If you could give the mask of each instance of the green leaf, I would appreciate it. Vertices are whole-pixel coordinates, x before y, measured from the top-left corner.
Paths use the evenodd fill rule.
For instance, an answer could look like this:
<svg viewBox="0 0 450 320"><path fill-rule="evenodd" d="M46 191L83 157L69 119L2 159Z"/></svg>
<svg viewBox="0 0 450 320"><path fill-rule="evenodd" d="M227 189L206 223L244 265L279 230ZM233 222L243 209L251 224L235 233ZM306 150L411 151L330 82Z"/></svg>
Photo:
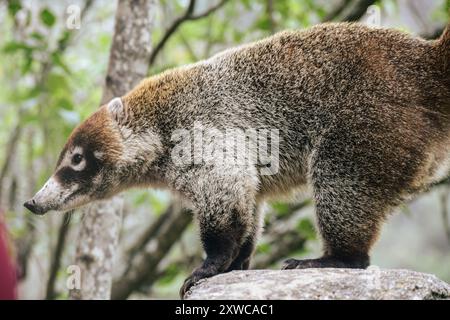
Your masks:
<svg viewBox="0 0 450 320"><path fill-rule="evenodd" d="M25 101L26 100L35 98L41 94L40 88L38 87L32 87L31 89L27 90L24 96Z"/></svg>
<svg viewBox="0 0 450 320"><path fill-rule="evenodd" d="M152 194L151 193L149 200L153 210L154 211L156 215L160 215L162 213L166 206L165 202L163 201L158 197Z"/></svg>
<svg viewBox="0 0 450 320"><path fill-rule="evenodd" d="M271 22L269 18L265 16L256 21L255 27L261 30L262 30L266 31L271 29Z"/></svg>
<svg viewBox="0 0 450 320"><path fill-rule="evenodd" d="M65 96L60 98L57 101L57 105L61 108L69 111L73 111L74 109L74 107L72 101ZM80 117L82 116L80 115L79 115Z"/></svg>
<svg viewBox="0 0 450 320"><path fill-rule="evenodd" d="M58 91L59 90L64 90L68 91L69 90L69 86L66 77L63 76L59 74L54 73L50 73L48 76L47 80L46 85L48 91L54 93Z"/></svg>
<svg viewBox="0 0 450 320"><path fill-rule="evenodd" d="M71 72L69 68L64 62L62 59L61 55L57 52L53 52L51 56L53 63L58 66L62 69L68 74L72 73Z"/></svg>
<svg viewBox="0 0 450 320"><path fill-rule="evenodd" d="M181 270L180 269L177 265L173 264L170 264L165 270L164 275L160 278L158 279L158 283L162 285L166 285L170 283L174 280Z"/></svg>
<svg viewBox="0 0 450 320"><path fill-rule="evenodd" d="M33 62L32 52L28 52L27 53L25 56L25 60L23 66L22 64L21 71L22 75L26 74L27 73L31 70Z"/></svg>
<svg viewBox="0 0 450 320"><path fill-rule="evenodd" d="M250 0L241 0L241 2L246 10L250 10L251 8L251 4Z"/></svg>
<svg viewBox="0 0 450 320"><path fill-rule="evenodd" d="M47 26L49 27L53 26L56 20L56 18L52 12L49 9L45 8L40 12L40 18L43 23Z"/></svg>
<svg viewBox="0 0 450 320"><path fill-rule="evenodd" d="M258 243L257 250L255 250L259 253L269 253L271 250L271 245L268 243L260 243L259 245Z"/></svg>
<svg viewBox="0 0 450 320"><path fill-rule="evenodd" d="M41 33L37 32L32 32L30 36L32 38L39 41L43 41L45 38Z"/></svg>
<svg viewBox="0 0 450 320"><path fill-rule="evenodd" d="M18 11L22 8L21 4L19 0L10 0L8 4L8 11L11 16L15 16Z"/></svg>
<svg viewBox="0 0 450 320"><path fill-rule="evenodd" d="M279 202L275 202L271 204L272 208L276 211L277 215L277 216L281 217L289 213L290 212L290 208L288 204L287 203Z"/></svg>
<svg viewBox="0 0 450 320"><path fill-rule="evenodd" d="M64 31L62 35L58 41L58 47L61 49L67 46L68 43L70 39L71 35L71 34L68 30Z"/></svg>
<svg viewBox="0 0 450 320"><path fill-rule="evenodd" d="M34 111L36 110L31 110L31 111L27 113L22 117L22 121L24 124L39 123L39 119L40 121L38 114ZM34 105L33 107L35 107Z"/></svg>
<svg viewBox="0 0 450 320"><path fill-rule="evenodd" d="M16 51L23 50L32 50L32 47L29 46L24 43L14 41L10 41L3 46L3 52L8 54L18 52Z"/></svg>

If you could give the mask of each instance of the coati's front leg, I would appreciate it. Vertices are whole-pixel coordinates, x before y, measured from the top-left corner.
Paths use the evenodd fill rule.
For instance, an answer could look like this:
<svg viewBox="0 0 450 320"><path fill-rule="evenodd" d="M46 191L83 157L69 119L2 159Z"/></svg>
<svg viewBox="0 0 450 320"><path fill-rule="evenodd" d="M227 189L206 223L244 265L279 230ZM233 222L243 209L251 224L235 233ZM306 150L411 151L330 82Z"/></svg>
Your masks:
<svg viewBox="0 0 450 320"><path fill-rule="evenodd" d="M182 299L186 292L199 280L213 276L217 274L237 269L247 269L256 239L258 222L255 213L255 196L256 188L248 178L244 175L233 177L223 177L216 182L216 177L206 180L208 186L198 188L199 193L195 194L194 199L200 231L200 238L207 257L201 265L185 281L180 290L180 295Z"/></svg>
<svg viewBox="0 0 450 320"><path fill-rule="evenodd" d="M247 214L238 208L226 210L219 210L208 213L199 213L200 236L203 247L206 253L206 257L201 266L194 270L190 277L186 279L180 291L181 298L183 298L186 292L199 280L213 276L217 274L237 269L248 268L250 256L253 249L253 243L248 243L249 225L250 221L245 219ZM218 222L217 218L221 219Z"/></svg>
<svg viewBox="0 0 450 320"><path fill-rule="evenodd" d="M251 229L248 235L240 247L238 255L236 257L226 271L226 272L236 270L245 270L249 269L252 255L253 255L256 245L261 233L262 229L262 217L261 212L259 206L256 206L253 211L252 223L250 224Z"/></svg>

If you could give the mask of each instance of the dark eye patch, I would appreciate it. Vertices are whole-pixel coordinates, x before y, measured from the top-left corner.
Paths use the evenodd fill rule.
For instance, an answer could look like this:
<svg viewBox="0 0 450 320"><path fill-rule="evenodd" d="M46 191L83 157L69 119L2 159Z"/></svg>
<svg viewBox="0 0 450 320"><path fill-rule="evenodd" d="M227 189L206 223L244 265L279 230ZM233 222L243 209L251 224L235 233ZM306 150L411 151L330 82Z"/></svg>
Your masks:
<svg viewBox="0 0 450 320"><path fill-rule="evenodd" d="M68 166L63 167L56 172L55 176L62 185L67 188L74 184L79 184L78 193L82 193L86 194L92 191L93 184L92 181L99 172L101 170L102 164L100 160L94 157L93 153L88 151L84 156L80 154L76 154L72 157L71 163L75 165L79 163L84 159L86 163L85 168L81 171L77 171ZM78 155L82 158L75 159L77 155Z"/></svg>
<svg viewBox="0 0 450 320"><path fill-rule="evenodd" d="M79 154L75 154L72 158L72 164L74 165L78 165L83 159L83 155Z"/></svg>

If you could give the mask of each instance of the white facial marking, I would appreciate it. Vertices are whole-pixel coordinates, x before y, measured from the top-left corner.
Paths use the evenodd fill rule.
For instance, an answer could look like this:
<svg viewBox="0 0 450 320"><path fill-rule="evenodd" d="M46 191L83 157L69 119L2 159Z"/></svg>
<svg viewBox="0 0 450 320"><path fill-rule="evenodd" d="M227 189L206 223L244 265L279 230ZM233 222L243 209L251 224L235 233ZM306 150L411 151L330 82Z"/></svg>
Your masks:
<svg viewBox="0 0 450 320"><path fill-rule="evenodd" d="M104 153L99 151L94 151L94 156L98 159L100 160L104 157Z"/></svg>
<svg viewBox="0 0 450 320"><path fill-rule="evenodd" d="M44 207L49 208L57 208L61 206L65 199L78 189L78 184L73 185L69 188L65 188L52 176L45 184L36 194L33 198L38 204Z"/></svg>
<svg viewBox="0 0 450 320"><path fill-rule="evenodd" d="M62 168L65 167L69 167L76 171L81 171L85 169L86 165L86 161L84 157L83 158L80 163L76 164L77 165L72 164L72 159L75 154L78 154L83 155L83 148L79 146L75 146L72 150L67 151L63 159L60 164L56 170L57 171Z"/></svg>
<svg viewBox="0 0 450 320"><path fill-rule="evenodd" d="M73 170L78 171L82 171L86 166L86 161L84 157L83 158L80 163L76 164L72 164L72 157L77 154L83 155L83 150L81 147L77 146L72 150L71 155L69 160L70 162L70 166Z"/></svg>

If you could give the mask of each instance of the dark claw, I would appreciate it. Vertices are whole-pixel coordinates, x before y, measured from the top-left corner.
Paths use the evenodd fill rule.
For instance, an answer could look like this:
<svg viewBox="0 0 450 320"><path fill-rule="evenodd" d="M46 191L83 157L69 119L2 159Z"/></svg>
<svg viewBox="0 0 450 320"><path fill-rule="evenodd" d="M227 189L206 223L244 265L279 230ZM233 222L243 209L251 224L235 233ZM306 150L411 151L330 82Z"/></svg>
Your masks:
<svg viewBox="0 0 450 320"><path fill-rule="evenodd" d="M284 261L282 268L282 270L296 269L319 268L323 268L332 267L330 268L342 267L334 261L335 260L324 258L319 258L317 259L305 259L301 260L295 259L289 259ZM341 266L344 267L346 266Z"/></svg>
<svg viewBox="0 0 450 320"><path fill-rule="evenodd" d="M184 299L185 296L188 291L199 281L204 278L198 276L194 274L193 274L187 278L180 289L179 294L181 299Z"/></svg>
<svg viewBox="0 0 450 320"><path fill-rule="evenodd" d="M281 269L283 270L296 269L301 269L302 261L303 260L292 259L292 258L284 261Z"/></svg>
<svg viewBox="0 0 450 320"><path fill-rule="evenodd" d="M295 269L320 268L358 268L365 269L369 264L369 258L364 256L360 257L358 256L344 259L331 256L314 259L306 259L302 260L292 259L285 260L282 266L282 270Z"/></svg>

